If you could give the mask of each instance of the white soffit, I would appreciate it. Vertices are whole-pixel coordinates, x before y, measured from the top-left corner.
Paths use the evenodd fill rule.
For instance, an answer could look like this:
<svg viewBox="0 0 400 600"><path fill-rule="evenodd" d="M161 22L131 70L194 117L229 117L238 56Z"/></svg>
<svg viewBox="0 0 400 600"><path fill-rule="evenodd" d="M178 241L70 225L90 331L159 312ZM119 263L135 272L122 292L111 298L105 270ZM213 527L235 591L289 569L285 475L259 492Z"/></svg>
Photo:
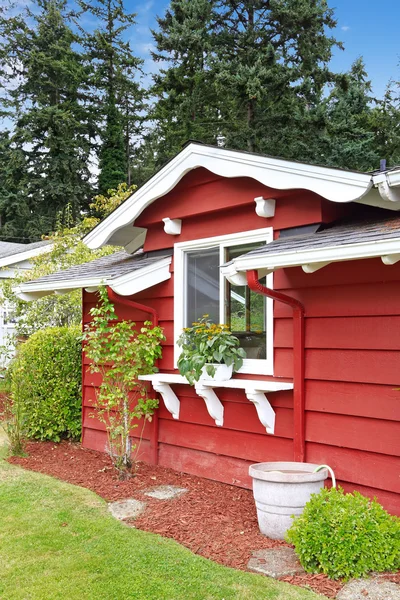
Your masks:
<svg viewBox="0 0 400 600"><path fill-rule="evenodd" d="M261 271L261 276L279 269L302 266L305 273L312 273L331 263L380 257L385 265L394 264L400 259L400 237L395 239L379 240L339 246L334 246L322 248L304 249L273 254L245 255L236 259L225 266L221 267L222 274L234 285L242 284L246 271L255 270Z"/></svg>
<svg viewBox="0 0 400 600"><path fill-rule="evenodd" d="M316 193L330 201L341 203L356 201L361 202L371 189L374 183L371 175L301 163L192 143L185 148L111 214L96 226L83 240L90 249L99 248L107 243L116 245L121 243L125 246L143 231L133 227L135 220L152 202L168 193L189 172L197 168L202 167L219 176L227 178L249 177L273 189L305 189ZM382 200L380 206L386 206L391 203Z"/></svg>
<svg viewBox="0 0 400 600"><path fill-rule="evenodd" d="M110 278L105 277L77 278L73 280L41 282L31 282L19 285L14 288L17 296L23 300L28 301L36 300L42 297L53 293L60 294L69 292L73 290L84 288L91 292L95 292L100 285L108 285L113 291L122 296L130 296L158 284L171 278L170 265L173 257L167 257L156 262L118 277Z"/></svg>

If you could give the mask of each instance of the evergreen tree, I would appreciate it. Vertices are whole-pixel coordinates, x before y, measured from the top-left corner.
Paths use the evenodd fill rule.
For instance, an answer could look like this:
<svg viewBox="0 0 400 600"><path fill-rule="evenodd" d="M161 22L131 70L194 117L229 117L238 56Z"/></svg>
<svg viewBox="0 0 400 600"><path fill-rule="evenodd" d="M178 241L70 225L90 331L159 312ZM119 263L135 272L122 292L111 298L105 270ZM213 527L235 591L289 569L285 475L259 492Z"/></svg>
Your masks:
<svg viewBox="0 0 400 600"><path fill-rule="evenodd" d="M153 33L158 48L153 59L169 63L167 69L162 68L156 77L153 92L158 101L152 114L155 125L153 135L149 136L142 151L144 157L157 139L157 166L180 149L181 145L190 138L209 143L224 143L229 147L278 155L294 159L313 160L318 157L319 137L324 130L325 116L321 106L321 99L327 84L335 81L335 77L328 67L334 45L342 46L326 33L336 25L332 11L323 0L172 0L164 18L158 18L158 31Z"/></svg>
<svg viewBox="0 0 400 600"><path fill-rule="evenodd" d="M228 146L292 158L311 159L313 152L313 138L318 136L323 115L318 109L325 86L336 79L328 67L333 47L340 44L326 33L336 25L333 15L333 10L328 8L325 0L218 0L214 13L214 36L215 54L212 64L219 90L219 95L229 101L222 106L223 122L227 124L225 134Z"/></svg>
<svg viewBox="0 0 400 600"><path fill-rule="evenodd" d="M154 60L164 65L154 77L154 85L150 94L157 100L150 117L157 125L147 141L150 146L154 146L154 138L158 140L154 166L159 166L171 156L180 151L182 144L192 139L214 144L218 139L219 102L213 86L213 77L209 67L209 61L212 51L212 17L215 0L172 0L163 18L157 17L158 30L152 32L156 43L157 51L152 54Z"/></svg>
<svg viewBox="0 0 400 600"><path fill-rule="evenodd" d="M26 194L28 172L25 153L22 148L11 141L9 132L4 131L0 135L0 239L13 242L22 242L36 241L39 235L33 231L27 232L27 225L31 220L31 214L28 198Z"/></svg>
<svg viewBox="0 0 400 600"><path fill-rule="evenodd" d="M95 108L100 126L99 134L101 139L98 155L99 161L99 176L98 187L99 193L106 193L108 189L115 188L122 182L131 183L130 165L134 142L140 131L142 118L140 112L143 107L144 94L138 82L142 60L134 56L129 42L123 40L127 30L135 23L135 14L126 12L122 0L98 0L96 4L82 0L77 0L82 12L92 14L95 18L98 25L94 32L86 32L81 27L82 40L87 52L87 60L92 69L89 81L91 87L92 101Z"/></svg>
<svg viewBox="0 0 400 600"><path fill-rule="evenodd" d="M386 89L384 99L377 101L377 105L373 108L371 116L371 124L374 135L374 146L380 158L385 159L388 167L392 167L400 164L400 82L390 81Z"/></svg>
<svg viewBox="0 0 400 600"><path fill-rule="evenodd" d="M360 58L355 61L350 70L334 88L327 99L326 106L327 123L325 137L323 141L322 157L325 164L338 167L366 171L379 168L379 159L384 157L379 155L379 143L373 130L372 121L375 101L372 95L371 83L368 79L363 60Z"/></svg>
<svg viewBox="0 0 400 600"><path fill-rule="evenodd" d="M6 25L2 23L2 40L0 54L4 67L3 78L7 87L7 97L4 103L13 119L13 133L8 147L13 157L9 168L15 172L9 178L17 188L12 192L21 197L21 203L24 207L25 224L21 232L17 211L13 223L8 203L6 208L8 227L13 227L26 237L37 237L52 230L55 226L57 213L62 212L67 204L71 206L75 220L79 218L81 209L88 205L91 191L88 166L89 162L91 127L90 119L85 107L83 93L86 75L81 56L73 47L76 37L66 23L65 10L67 0L35 0L35 10L27 9L22 16L9 19ZM14 161L16 156L19 167L24 168L24 174L16 173Z"/></svg>

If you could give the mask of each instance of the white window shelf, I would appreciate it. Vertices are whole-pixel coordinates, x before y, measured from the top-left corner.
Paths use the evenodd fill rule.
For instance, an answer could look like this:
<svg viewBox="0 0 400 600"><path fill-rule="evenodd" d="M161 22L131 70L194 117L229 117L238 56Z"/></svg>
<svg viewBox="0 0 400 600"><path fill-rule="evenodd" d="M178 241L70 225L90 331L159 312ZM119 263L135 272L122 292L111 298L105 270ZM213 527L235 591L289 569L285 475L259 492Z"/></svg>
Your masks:
<svg viewBox="0 0 400 600"><path fill-rule="evenodd" d="M197 381L194 388L198 396L204 399L209 414L214 419L217 426L223 426L224 414L224 408L215 391L216 388L243 389L248 400L254 404L260 421L266 429L267 433L273 434L275 429L275 413L269 402L266 394L274 392L293 389L293 383L284 382L246 379L229 379L231 380L218 382L210 381ZM154 390L160 393L167 409L172 415L174 419L179 419L180 401L170 385L175 384L188 384L186 378L179 374L169 374L157 373L138 377L139 379L151 382Z"/></svg>

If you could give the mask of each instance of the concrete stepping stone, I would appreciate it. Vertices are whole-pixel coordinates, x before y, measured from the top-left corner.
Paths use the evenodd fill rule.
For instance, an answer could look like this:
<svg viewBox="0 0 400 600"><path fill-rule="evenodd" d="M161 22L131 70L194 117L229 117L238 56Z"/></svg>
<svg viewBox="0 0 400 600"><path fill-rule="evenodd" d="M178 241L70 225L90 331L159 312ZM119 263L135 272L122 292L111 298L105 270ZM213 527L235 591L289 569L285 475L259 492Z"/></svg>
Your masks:
<svg viewBox="0 0 400 600"><path fill-rule="evenodd" d="M372 578L370 579L356 579L349 582L341 589L337 595L337 600L400 600L400 586L392 582L379 579Z"/></svg>
<svg viewBox="0 0 400 600"><path fill-rule="evenodd" d="M149 497L161 500L168 500L176 498L189 491L185 488L181 488L176 486L170 485L162 485L146 491L143 494Z"/></svg>
<svg viewBox="0 0 400 600"><path fill-rule="evenodd" d="M277 547L279 548L266 549L254 551L247 566L249 570L275 578L291 575L305 574L305 572L300 563L293 549L288 547Z"/></svg>
<svg viewBox="0 0 400 600"><path fill-rule="evenodd" d="M130 518L135 518L139 516L145 509L146 503L131 498L125 500L109 503L108 508L113 516L118 520L122 520Z"/></svg>

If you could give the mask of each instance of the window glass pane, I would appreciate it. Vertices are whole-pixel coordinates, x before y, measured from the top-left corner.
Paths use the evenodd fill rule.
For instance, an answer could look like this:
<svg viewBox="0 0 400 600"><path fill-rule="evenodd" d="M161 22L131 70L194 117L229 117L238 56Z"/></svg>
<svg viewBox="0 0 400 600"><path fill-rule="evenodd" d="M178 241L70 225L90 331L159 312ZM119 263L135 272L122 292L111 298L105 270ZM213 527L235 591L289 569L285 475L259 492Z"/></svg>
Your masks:
<svg viewBox="0 0 400 600"><path fill-rule="evenodd" d="M210 319L217 323L219 322L220 277L219 267L220 261L218 246L216 248L201 250L186 254L186 281L188 282L186 302L186 312L185 327L191 326L192 323L200 318L205 314L209 315Z"/></svg>
<svg viewBox="0 0 400 600"><path fill-rule="evenodd" d="M234 286L227 282L226 285L226 322L232 331L241 341L241 345L245 350L248 359L266 359L266 299L265 297L250 290L248 286ZM247 245L237 246L227 249L227 254L226 259L230 260L259 246L261 244L245 244ZM265 277L261 282L265 284Z"/></svg>

